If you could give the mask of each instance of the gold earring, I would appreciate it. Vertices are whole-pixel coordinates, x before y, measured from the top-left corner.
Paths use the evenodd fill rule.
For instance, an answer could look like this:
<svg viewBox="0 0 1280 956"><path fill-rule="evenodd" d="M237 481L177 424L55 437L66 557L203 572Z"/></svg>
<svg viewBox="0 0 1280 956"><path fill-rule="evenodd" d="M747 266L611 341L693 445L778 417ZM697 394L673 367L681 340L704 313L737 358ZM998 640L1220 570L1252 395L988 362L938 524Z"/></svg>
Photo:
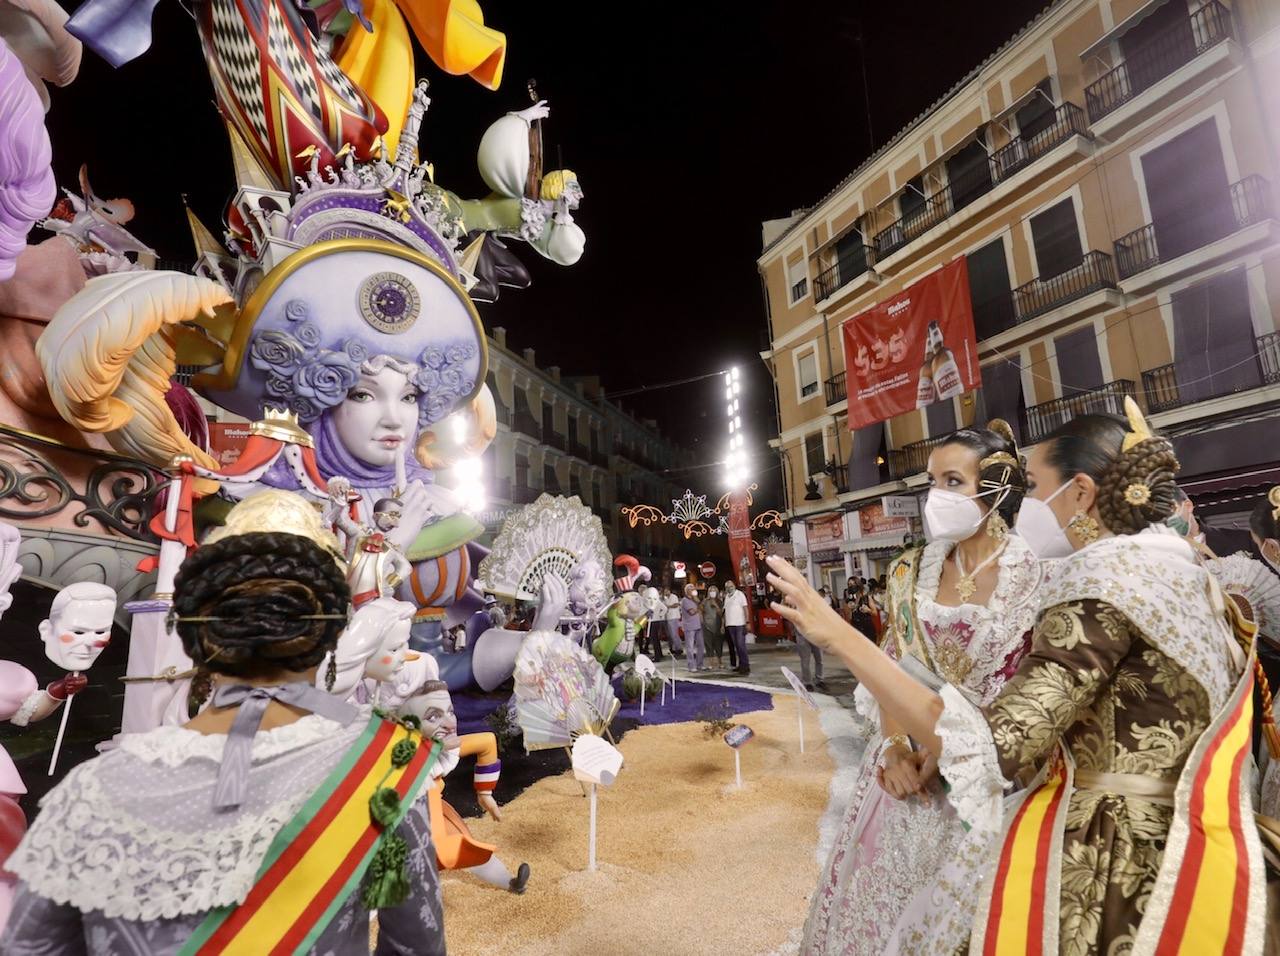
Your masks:
<svg viewBox="0 0 1280 956"><path fill-rule="evenodd" d="M988 517L986 531L989 536L998 541L1002 541L1007 537L1009 529L1007 523L999 513L993 510Z"/></svg>
<svg viewBox="0 0 1280 956"><path fill-rule="evenodd" d="M1091 544L1099 538L1099 527L1097 521L1080 509L1072 516L1067 527L1086 545Z"/></svg>

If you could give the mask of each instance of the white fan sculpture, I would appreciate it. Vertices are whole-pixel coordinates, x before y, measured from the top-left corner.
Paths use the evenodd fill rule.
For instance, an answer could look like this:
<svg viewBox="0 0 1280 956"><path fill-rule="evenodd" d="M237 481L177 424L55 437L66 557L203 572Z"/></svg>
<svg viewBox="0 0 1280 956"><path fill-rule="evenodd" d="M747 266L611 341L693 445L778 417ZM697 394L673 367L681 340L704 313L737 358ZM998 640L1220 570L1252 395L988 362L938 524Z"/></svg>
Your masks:
<svg viewBox="0 0 1280 956"><path fill-rule="evenodd" d="M507 518L495 540L491 552L480 564L480 576L489 592L511 599L533 601L538 599L546 573L554 573L567 582L574 580L574 570L589 565L600 592L607 595L612 583L608 576L612 561L601 520L575 496L566 497L543 494L536 501Z"/></svg>
<svg viewBox="0 0 1280 956"><path fill-rule="evenodd" d="M558 632L533 630L524 641L516 661L514 676L517 721L522 728L526 751L569 747L580 734L604 735L621 706L601 665L576 643Z"/></svg>

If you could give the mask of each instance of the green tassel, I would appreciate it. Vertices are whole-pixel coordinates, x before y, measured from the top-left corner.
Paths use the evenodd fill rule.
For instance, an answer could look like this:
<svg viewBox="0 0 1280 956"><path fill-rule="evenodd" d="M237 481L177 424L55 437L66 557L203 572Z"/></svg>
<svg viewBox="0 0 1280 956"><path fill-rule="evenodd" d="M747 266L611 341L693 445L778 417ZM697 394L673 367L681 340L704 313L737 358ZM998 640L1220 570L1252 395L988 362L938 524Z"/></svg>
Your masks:
<svg viewBox="0 0 1280 956"><path fill-rule="evenodd" d="M363 905L371 910L395 907L408 898L410 891L410 884L406 868L407 848L403 839L397 833L387 833L382 838L368 869L361 897Z"/></svg>
<svg viewBox="0 0 1280 956"><path fill-rule="evenodd" d="M394 789L387 787L381 787L372 794L369 801L370 816L382 828L390 826L397 821L399 814L401 801L399 793Z"/></svg>

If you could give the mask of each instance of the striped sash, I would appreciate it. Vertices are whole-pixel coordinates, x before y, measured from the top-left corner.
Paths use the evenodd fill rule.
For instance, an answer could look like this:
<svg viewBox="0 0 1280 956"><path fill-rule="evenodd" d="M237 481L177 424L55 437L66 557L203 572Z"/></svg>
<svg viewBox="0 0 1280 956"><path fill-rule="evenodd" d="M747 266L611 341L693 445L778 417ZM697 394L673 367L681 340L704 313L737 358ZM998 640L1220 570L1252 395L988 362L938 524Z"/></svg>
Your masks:
<svg viewBox="0 0 1280 956"><path fill-rule="evenodd" d="M406 766L396 768L392 761L393 747L411 737L405 728L376 716L340 763L292 819L276 835L260 867L257 880L242 903L211 912L182 949L179 956L210 956L215 953L257 956L305 953L311 948L352 892L357 892L383 829L371 819L369 799L380 786L392 787L400 796L400 817L386 828L393 829L420 794L440 750L439 742L429 748L420 744Z"/></svg>

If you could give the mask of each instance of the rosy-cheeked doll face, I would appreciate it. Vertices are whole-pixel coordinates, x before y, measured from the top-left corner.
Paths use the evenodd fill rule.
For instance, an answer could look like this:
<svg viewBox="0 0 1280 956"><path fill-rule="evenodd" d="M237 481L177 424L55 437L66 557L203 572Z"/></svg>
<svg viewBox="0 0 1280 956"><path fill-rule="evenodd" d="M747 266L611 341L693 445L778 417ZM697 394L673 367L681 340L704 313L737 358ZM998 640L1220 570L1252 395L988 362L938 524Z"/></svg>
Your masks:
<svg viewBox="0 0 1280 956"><path fill-rule="evenodd" d="M73 600L55 617L41 624L41 632L48 658L63 669L69 671L83 671L92 666L110 641L115 605L114 601L92 600L77 601Z"/></svg>
<svg viewBox="0 0 1280 956"><path fill-rule="evenodd" d="M378 650L366 663L365 676L377 681L392 681L402 667L409 652L408 641L412 621L408 618L397 621L385 631Z"/></svg>

